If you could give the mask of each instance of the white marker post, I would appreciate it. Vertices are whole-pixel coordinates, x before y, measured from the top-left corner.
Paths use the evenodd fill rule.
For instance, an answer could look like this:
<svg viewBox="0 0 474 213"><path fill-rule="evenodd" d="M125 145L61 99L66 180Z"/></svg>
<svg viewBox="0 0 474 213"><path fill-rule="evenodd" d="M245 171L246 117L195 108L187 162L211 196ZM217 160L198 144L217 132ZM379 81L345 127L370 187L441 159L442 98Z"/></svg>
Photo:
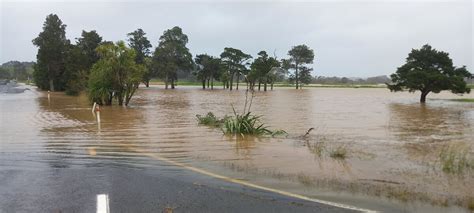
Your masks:
<svg viewBox="0 0 474 213"><path fill-rule="evenodd" d="M95 109L97 116L97 121L99 125L101 123L100 112L100 105L97 104L95 108Z"/></svg>
<svg viewBox="0 0 474 213"><path fill-rule="evenodd" d="M49 89L47 93L48 101L50 101L50 93Z"/></svg>
<svg viewBox="0 0 474 213"><path fill-rule="evenodd" d="M101 130L101 125L100 110L100 105L98 104L96 104L95 109L95 110L97 121L99 133Z"/></svg>
<svg viewBox="0 0 474 213"><path fill-rule="evenodd" d="M91 110L92 112L93 113L94 113L97 103L95 102L94 102Z"/></svg>

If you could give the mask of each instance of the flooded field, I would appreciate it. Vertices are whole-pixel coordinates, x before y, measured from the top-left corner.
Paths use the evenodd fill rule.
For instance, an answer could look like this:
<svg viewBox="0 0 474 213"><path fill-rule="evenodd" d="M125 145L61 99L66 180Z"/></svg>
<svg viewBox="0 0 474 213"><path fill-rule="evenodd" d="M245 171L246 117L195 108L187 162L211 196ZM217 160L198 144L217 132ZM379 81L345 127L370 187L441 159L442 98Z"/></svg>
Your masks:
<svg viewBox="0 0 474 213"><path fill-rule="evenodd" d="M267 186L321 199L341 202L383 211L464 211L470 208L474 209L474 103L451 101L455 98L474 98L473 94L460 97L449 93L429 94L428 104L420 105L417 93L391 93L386 89L354 89L320 88L298 90L281 88L267 92L257 92L252 105L252 112L263 116L263 121L273 129L284 129L289 136L233 138L223 135L221 130L198 125L195 115L211 112L220 117L232 114L232 105L241 112L246 91L202 90L196 87L183 87L173 90L152 87L141 89L130 103L130 107L103 107L101 111L101 125L97 124L86 96L72 97L59 93L52 93L49 100L45 93L33 90L20 94L0 94L1 118L0 169L15 168L35 170L44 167L64 168L75 167L101 167L104 161L114 162L118 166L152 168L159 162L136 150L142 150L203 169ZM311 128L315 129L306 137L302 136Z"/></svg>

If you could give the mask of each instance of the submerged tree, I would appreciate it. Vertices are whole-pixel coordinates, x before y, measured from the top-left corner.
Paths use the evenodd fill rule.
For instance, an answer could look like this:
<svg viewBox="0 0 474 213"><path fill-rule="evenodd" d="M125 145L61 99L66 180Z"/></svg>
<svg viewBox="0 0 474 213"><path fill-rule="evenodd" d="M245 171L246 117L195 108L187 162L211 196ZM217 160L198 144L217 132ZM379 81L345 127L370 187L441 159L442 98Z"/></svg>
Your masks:
<svg viewBox="0 0 474 213"><path fill-rule="evenodd" d="M237 75L237 82L236 89L238 89L239 80L240 76L241 73L245 72L246 68L246 63L252 56L241 51L241 50L228 47L226 47L223 52L220 56L228 71L228 74L230 82L230 90L234 89L233 88L233 83L234 75Z"/></svg>
<svg viewBox="0 0 474 213"><path fill-rule="evenodd" d="M146 59L150 56L150 49L152 46L150 42L145 35L147 34L141 29L137 29L137 30L127 34L129 43L129 46L134 49L136 53L135 62L138 64L146 65L147 69L143 77L143 81L146 87L149 87L149 81L151 80L152 74L148 68Z"/></svg>
<svg viewBox="0 0 474 213"><path fill-rule="evenodd" d="M222 70L223 70L222 64L220 59L218 58L213 57L206 54L201 54L196 56L195 61L195 62L197 66L197 78L202 81L202 86L204 90L206 87L206 81L207 83L207 88L209 88L213 89L214 80L220 78Z"/></svg>
<svg viewBox="0 0 474 213"><path fill-rule="evenodd" d="M270 71L272 71L276 72L275 68L279 67L280 65L279 61L273 57L269 57L267 53L265 51L261 51L258 53L259 57L255 59L251 66L251 74L249 75L251 80L252 80L251 85L252 89L256 81L257 83L258 81L258 90L262 89L261 88L261 85L263 82L264 86L264 91L267 91L267 84L269 83L273 84L274 79L276 79L275 75L276 74Z"/></svg>
<svg viewBox="0 0 474 213"><path fill-rule="evenodd" d="M154 53L153 58L153 68L156 72L165 82L165 88L168 89L168 85L171 85L171 89L175 89L175 84L177 80L177 74L178 70L185 71L190 71L193 67L193 63L192 56L189 50L186 46L188 42L188 38L186 34L183 34L182 29L176 26L171 29L165 31L159 40L159 44Z"/></svg>
<svg viewBox="0 0 474 213"><path fill-rule="evenodd" d="M465 66L457 68L454 66L452 61L447 52L439 51L426 44L420 49L413 49L406 59L406 63L397 69L396 73L392 74L391 77L392 83L387 84L389 89L394 92L406 89L410 92L421 91L420 103L426 102L426 96L431 92L438 93L444 90L449 90L453 93L461 94L470 92L470 89L464 79L473 77L471 73L467 71Z"/></svg>
<svg viewBox="0 0 474 213"><path fill-rule="evenodd" d="M89 97L91 101L94 101L100 104L111 105L114 98L116 99L119 105L128 105L132 97L137 89L142 79L145 70L144 66L136 63L135 60L136 52L132 49L127 47L123 41L120 41L115 44L107 43L102 45L97 48L97 51L101 59L93 66L89 80Z"/></svg>
<svg viewBox="0 0 474 213"><path fill-rule="evenodd" d="M64 74L65 68L66 51L68 51L69 41L66 37L65 33L66 25L62 23L58 16L54 14L51 14L46 17L46 20L43 25L43 31L32 41L35 46L39 47L37 55L37 62L33 76L36 84L40 89L53 91L58 90L64 90L66 83L62 75Z"/></svg>
<svg viewBox="0 0 474 213"><path fill-rule="evenodd" d="M290 59L283 61L284 66L288 69L293 69L295 70L294 75L294 80L296 85L296 89L299 89L299 85L300 79L299 72L301 69L301 67L306 65L307 64L312 64L314 59L314 51L307 46L305 45L297 45L299 46L295 46L287 53L290 57Z"/></svg>
<svg viewBox="0 0 474 213"><path fill-rule="evenodd" d="M309 68L305 66L301 66L300 69L300 71L299 80L301 84L300 83L300 88L302 88L305 83L306 85L311 83L311 81L313 78L311 75L312 68Z"/></svg>

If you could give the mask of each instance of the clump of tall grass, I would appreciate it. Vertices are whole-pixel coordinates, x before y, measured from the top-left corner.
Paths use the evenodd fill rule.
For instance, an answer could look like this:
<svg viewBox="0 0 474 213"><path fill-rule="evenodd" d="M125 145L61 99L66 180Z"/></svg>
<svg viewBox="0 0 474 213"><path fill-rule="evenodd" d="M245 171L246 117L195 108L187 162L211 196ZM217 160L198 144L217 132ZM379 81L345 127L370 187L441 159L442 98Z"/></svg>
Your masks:
<svg viewBox="0 0 474 213"><path fill-rule="evenodd" d="M271 136L279 135L283 135L288 133L282 130L273 131L268 128L261 120L261 116L257 115L253 115L251 112L251 108L253 100L255 96L253 89L247 89L245 97L245 101L244 108L242 114L239 114L232 106L234 115L225 119L224 123L223 132L227 134L238 135L244 136L247 135L273 135ZM249 100L249 90L251 92L251 96Z"/></svg>
<svg viewBox="0 0 474 213"><path fill-rule="evenodd" d="M197 114L196 117L198 121L199 124L214 127L221 127L221 126L226 118L220 119L213 114L212 112L208 112L205 116Z"/></svg>
<svg viewBox="0 0 474 213"><path fill-rule="evenodd" d="M331 158L340 159L345 159L347 157L348 153L348 151L344 145L341 145L331 150L330 151L329 155Z"/></svg>
<svg viewBox="0 0 474 213"><path fill-rule="evenodd" d="M442 171L446 173L453 174L463 174L466 170L470 169L474 169L474 160L469 158L469 153L470 149L469 146L456 144L458 145L452 145L446 146L440 151L439 158L440 162Z"/></svg>
<svg viewBox="0 0 474 213"><path fill-rule="evenodd" d="M260 120L261 116L252 115L250 111L244 114L239 114L234 110L234 116L230 117L224 121L224 126L223 131L227 134L238 134L242 136L247 135L273 135L273 132L266 127Z"/></svg>
<svg viewBox="0 0 474 213"><path fill-rule="evenodd" d="M261 120L261 116L252 114L250 110L254 96L254 91L252 90L251 98L249 100L249 90L247 90L246 93L244 109L242 114L238 113L232 105L233 112L233 116L226 116L222 119L220 119L211 112L204 116L200 115L196 115L199 124L215 127L220 127L225 134L240 135L240 136L251 135L269 135L273 136L278 135L284 135L288 134L282 130L271 131Z"/></svg>

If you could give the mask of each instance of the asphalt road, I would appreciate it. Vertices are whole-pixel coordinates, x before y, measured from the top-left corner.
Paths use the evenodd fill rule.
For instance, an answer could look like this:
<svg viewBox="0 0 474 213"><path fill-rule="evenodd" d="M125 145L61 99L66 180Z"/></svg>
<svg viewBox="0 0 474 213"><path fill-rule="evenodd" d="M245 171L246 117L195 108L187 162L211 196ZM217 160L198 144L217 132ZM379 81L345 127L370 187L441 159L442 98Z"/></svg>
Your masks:
<svg viewBox="0 0 474 213"><path fill-rule="evenodd" d="M287 197L277 194L250 188L209 177L176 167L163 165L149 168L138 168L116 165L105 165L94 167L75 166L69 167L43 167L23 169L7 168L0 168L0 212L96 212L98 194L108 194L110 212L166 212L170 209L174 212L350 212L348 210Z"/></svg>

